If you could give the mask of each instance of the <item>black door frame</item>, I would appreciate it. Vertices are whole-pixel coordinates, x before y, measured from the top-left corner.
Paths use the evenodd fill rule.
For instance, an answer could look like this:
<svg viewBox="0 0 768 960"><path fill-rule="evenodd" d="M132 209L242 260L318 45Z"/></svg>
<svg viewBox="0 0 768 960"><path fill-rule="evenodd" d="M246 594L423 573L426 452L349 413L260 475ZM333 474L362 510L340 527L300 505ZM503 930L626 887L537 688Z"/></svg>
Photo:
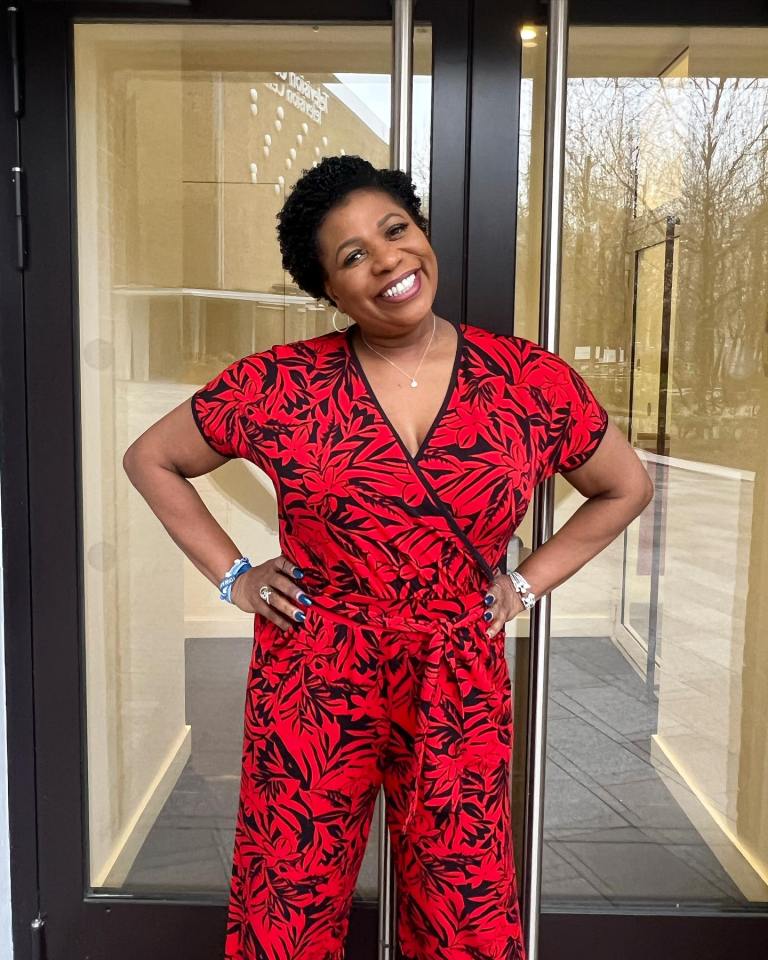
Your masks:
<svg viewBox="0 0 768 960"><path fill-rule="evenodd" d="M286 0L274 18L253 18L253 4L242 0L154 3L29 3L19 3L25 109L19 119L2 110L3 156L21 164L28 185L23 212L29 225L29 255L23 274L3 262L1 401L6 421L1 441L7 636L8 724L14 952L17 960L48 955L66 960L168 955L209 960L222 949L225 909L193 896L169 901L128 896L90 895L85 857L85 800L81 772L85 765L82 641L81 512L77 297L71 55L73 19L116 20L159 19L389 22L390 0L324 0L321 19L312 0ZM433 106L431 236L442 266L438 311L502 331L512 332L515 190L497 190L497 186L516 182L519 68L510 72L506 49L506 121L502 128L506 157L499 149L498 111L492 112L490 93L502 48L498 33L500 18L512 29L525 17L524 4L515 14L492 14L491 7L466 0L419 0L414 21L433 23ZM376 945L376 919L363 907L353 910L348 943L350 956L372 956ZM11 249L13 215L10 210L0 228ZM0 78L0 97L10 102L10 72ZM502 287L495 266L502 255L508 265ZM470 136L478 146L474 167L469 164ZM506 228L489 231L483 225L502 220ZM472 55L490 69L471 70Z"/></svg>
<svg viewBox="0 0 768 960"><path fill-rule="evenodd" d="M27 111L20 123L9 108L14 96L8 68L0 71L0 153L8 169L20 161L30 188L23 196L30 226L28 268L21 274L13 262L16 240L13 191L0 194L0 237L5 255L0 260L0 475L2 482L9 788L14 947L16 960L34 956L33 922L42 906L50 957L120 958L108 941L129 941L128 953L178 955L182 942L193 944L207 960L221 948L221 931L201 901L138 901L117 897L84 899L81 763L80 489L76 348L76 273L69 114L70 19L75 16L97 19L251 19L254 5L244 2L92 3L37 3L21 2ZM494 0L416 0L415 20L433 22L434 70L432 237L442 265L438 310L505 334L513 331L519 60L510 60L509 36L521 21L544 22L544 2L523 0L514 6ZM548 960L580 955L614 960L618 943L623 958L658 956L712 960L727 955L749 955L768 940L768 916L764 914L555 913L544 910L541 921L541 953ZM653 0L624 9L609 0L570 0L571 24L767 25L768 13L760 0L735 0L731 4ZM323 20L389 21L389 0L323 0ZM291 0L274 20L317 20L317 5L307 0ZM368 924L353 918L348 946L373 956ZM519 670L516 715L525 715L527 694L519 684ZM65 305L67 322L52 323ZM168 924L164 906L173 907L174 921ZM4 62L11 54L3 34Z"/></svg>

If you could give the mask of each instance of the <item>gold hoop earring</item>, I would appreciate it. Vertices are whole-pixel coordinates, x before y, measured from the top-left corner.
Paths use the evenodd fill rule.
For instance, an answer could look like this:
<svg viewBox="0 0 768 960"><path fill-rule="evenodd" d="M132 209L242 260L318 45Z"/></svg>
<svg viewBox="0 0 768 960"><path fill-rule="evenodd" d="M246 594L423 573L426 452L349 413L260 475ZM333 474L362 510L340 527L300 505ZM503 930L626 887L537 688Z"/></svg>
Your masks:
<svg viewBox="0 0 768 960"><path fill-rule="evenodd" d="M338 332L345 332L349 328L350 324L348 321L347 325L343 328L339 328L336 323L336 318L337 312L335 309L332 319L332 324L334 328Z"/></svg>

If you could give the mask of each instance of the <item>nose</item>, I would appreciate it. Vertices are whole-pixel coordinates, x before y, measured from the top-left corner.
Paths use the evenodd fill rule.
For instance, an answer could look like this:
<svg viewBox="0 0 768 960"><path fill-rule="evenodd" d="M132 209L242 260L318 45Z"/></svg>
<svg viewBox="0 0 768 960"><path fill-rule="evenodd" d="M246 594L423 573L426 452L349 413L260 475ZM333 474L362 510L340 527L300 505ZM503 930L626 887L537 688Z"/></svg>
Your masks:
<svg viewBox="0 0 768 960"><path fill-rule="evenodd" d="M377 245L372 251L372 255L373 271L378 274L383 274L395 270L400 262L401 258L400 252L390 243L385 242Z"/></svg>

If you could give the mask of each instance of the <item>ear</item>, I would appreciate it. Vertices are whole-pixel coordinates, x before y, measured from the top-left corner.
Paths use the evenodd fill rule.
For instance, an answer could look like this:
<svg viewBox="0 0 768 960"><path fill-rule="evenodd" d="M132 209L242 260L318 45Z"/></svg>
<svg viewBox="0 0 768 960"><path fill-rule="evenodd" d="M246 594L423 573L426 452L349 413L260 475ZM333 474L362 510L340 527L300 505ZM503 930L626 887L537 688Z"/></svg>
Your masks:
<svg viewBox="0 0 768 960"><path fill-rule="evenodd" d="M327 295L336 305L340 309L341 309L338 305L338 299L329 282L326 280L324 283L324 288Z"/></svg>

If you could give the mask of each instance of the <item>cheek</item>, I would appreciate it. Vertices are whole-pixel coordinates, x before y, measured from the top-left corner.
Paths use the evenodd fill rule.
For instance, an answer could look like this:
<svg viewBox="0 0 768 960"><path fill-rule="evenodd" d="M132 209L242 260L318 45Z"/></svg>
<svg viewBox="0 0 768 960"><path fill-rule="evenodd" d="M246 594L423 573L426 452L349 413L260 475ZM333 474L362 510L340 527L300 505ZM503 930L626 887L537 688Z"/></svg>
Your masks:
<svg viewBox="0 0 768 960"><path fill-rule="evenodd" d="M431 283L436 289L439 272L437 260L433 252L425 258L425 259L429 269Z"/></svg>

